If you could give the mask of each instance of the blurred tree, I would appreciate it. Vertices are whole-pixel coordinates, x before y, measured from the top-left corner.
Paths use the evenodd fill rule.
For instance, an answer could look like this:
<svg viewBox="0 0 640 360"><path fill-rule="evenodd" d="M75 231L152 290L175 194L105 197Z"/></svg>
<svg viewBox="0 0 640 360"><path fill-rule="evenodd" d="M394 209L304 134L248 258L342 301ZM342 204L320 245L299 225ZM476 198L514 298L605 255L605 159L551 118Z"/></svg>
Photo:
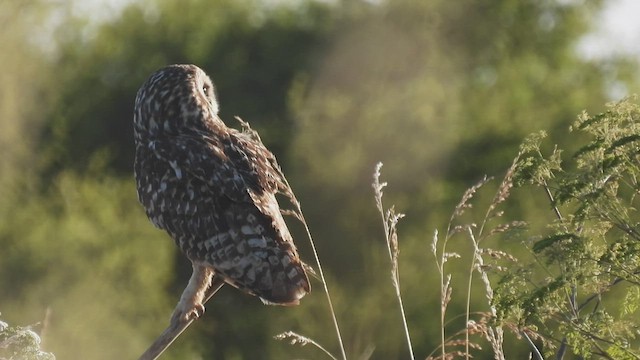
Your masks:
<svg viewBox="0 0 640 360"><path fill-rule="evenodd" d="M133 155L132 124L132 110L136 92L141 83L156 69L172 63L195 63L212 75L221 103L221 118L233 124L233 116L238 115L251 121L277 153L283 152L290 137L290 116L286 110L285 99L294 75L309 70L315 54L330 25L330 12L326 5L307 1L297 6L272 6L251 0L236 1L228 0L214 2L194 0L187 3L169 0L132 4L124 9L121 17L97 27L89 37L81 27L71 31L67 28L59 37L59 72L55 78L60 91L54 102L50 119L42 138L42 147L50 157L48 167L49 172L69 167L81 170L85 168L96 151L108 151L111 157L109 166L121 174L130 174Z"/></svg>
<svg viewBox="0 0 640 360"><path fill-rule="evenodd" d="M26 184L33 181L33 171L39 163L37 153L33 152L41 122L48 110L49 98L43 90L48 79L48 64L36 46L42 38L31 36L32 29L42 29L42 23L50 14L50 9L41 1L7 1L0 3L0 21L3 25L3 30L0 34L0 44L4 50L0 52L0 62L6 70L0 80L0 199L0 216L12 203L11 199L17 186Z"/></svg>
<svg viewBox="0 0 640 360"><path fill-rule="evenodd" d="M456 153L453 161L456 165L450 172L463 180L469 174L486 172L495 173L508 164L521 140L529 133L547 128L552 134L562 133L586 105L600 108L607 101L606 94L609 79L605 67L580 59L575 49L576 44L588 30L594 13L600 8L601 0L577 2L547 1L485 1L473 2L455 9L458 26L449 26L446 31L454 44L464 44L461 49L466 80L463 95L464 113L469 117L463 135L464 144ZM486 155L479 158L474 155L479 153ZM468 21L472 16L479 21ZM552 139L561 143L562 138Z"/></svg>
<svg viewBox="0 0 640 360"><path fill-rule="evenodd" d="M53 75L51 92L53 100L38 146L41 154L45 154L41 175L52 194L42 198L35 197L29 201L55 202L58 190L53 179L87 173L96 161L101 162L99 181L104 176L126 177L121 180L106 179L113 182L131 181L133 153L132 110L137 88L156 69L170 63L196 63L212 74L222 106L222 118L233 124L232 115L239 115L251 122L271 149L281 156L289 144L292 121L286 106L287 94L294 77L310 71L316 53L321 47L335 15L329 5L312 1L295 4L274 5L257 1L161 1L135 2L124 8L120 16L101 24L95 24L76 16L71 4L61 10L65 22L53 35L57 42L52 66L57 70ZM269 312L256 300L226 289L215 299L221 309L214 305L206 314L215 319L201 321L189 338L179 342L166 356L180 358L186 353L195 351L224 358L262 358L271 346L287 347L270 339L277 331L268 329ZM114 358L130 357L144 348L143 338L149 342L160 332L163 321L141 323L135 336L124 325L110 341L117 342L127 337L133 339L124 347L102 342L99 330L113 311L107 310L104 317L95 317L83 330L86 343L96 348L111 348L104 356ZM171 280L171 297L156 288L147 295L174 303L186 280L182 273L186 263L182 261L176 263L152 256L140 260L132 271L143 272L145 266L169 267L180 274ZM27 237L33 245L23 252L14 254L16 261L31 251L45 257L37 245L43 238L20 232L15 224L7 227L6 241ZM128 212L136 213L135 217L114 221L113 226L125 229L136 223L143 210L135 204L135 193L122 185L122 198L130 197ZM74 323L54 318L52 347L57 347L61 356L74 352L57 341L70 334L66 326ZM144 304L137 291L127 288L125 297L131 301L122 305L122 311L133 311L136 299ZM118 207L117 202L85 196L88 206ZM104 252L122 261L112 271L126 265L124 254L108 247ZM70 287L86 287L94 282L81 276L70 281ZM63 261L74 268L83 266L71 254L82 249L75 247ZM175 249L166 235L154 232L160 243L175 254ZM166 308L153 307L154 319L164 320L170 313ZM59 234L77 239L79 228L64 227ZM11 269L33 270L34 263L26 262ZM100 358L81 349L74 349L86 358ZM23 311L32 313L46 304L42 302ZM15 304L29 293L15 291ZM109 245L109 239L99 236L91 240ZM115 302L109 293L103 293L105 303ZM65 297L52 291L50 297L65 301ZM139 225L152 232L152 224L143 222ZM51 218L53 228L63 220ZM242 309L242 321L237 321L239 312L233 308ZM26 277L15 280L39 283ZM90 183L97 170L85 180ZM8 287L19 285L8 280ZM47 276L42 283L53 281ZM160 288L167 283L157 283Z"/></svg>
<svg viewBox="0 0 640 360"><path fill-rule="evenodd" d="M525 135L543 128L560 135L585 106L598 110L608 100L606 94L611 81L633 82L638 79L618 72L618 78L611 78L613 63L593 63L579 58L574 45L588 30L601 1L413 1L407 0L376 3L351 1L343 5L351 15L349 23L343 23L312 77L301 82L291 101L297 117L297 132L291 155L295 165L294 183L302 190L302 200L326 263L340 269L341 281L352 306L371 305L363 325L345 330L350 344L368 342L376 345L375 358L396 358L403 354L401 336L392 343L379 344L390 330L401 335L401 324L394 313L377 311L393 289L386 283L388 267L378 222L368 184L376 161L384 161L391 202L408 215L400 226L401 246L400 272L405 285L410 326L417 335L416 354L426 354L437 345L432 313L439 308L440 299L428 284L436 283L427 244L435 227L444 227L462 191L486 174L498 174L508 167ZM534 227L552 218L534 215L547 206L542 192L536 197L529 192L519 196L505 209L510 218L532 218ZM452 245L464 254L470 252L470 244ZM465 328L460 316L451 329ZM463 311L459 298L449 306ZM564 144L566 137L558 135L551 140Z"/></svg>
<svg viewBox="0 0 640 360"><path fill-rule="evenodd" d="M68 11L56 14L64 23L45 39L53 38L53 59L45 56L32 44L30 26L43 8L39 2L2 2L0 15L7 29L0 37L12 51L2 52L2 60L15 69L0 80L3 98L0 109L0 182L25 183L36 174L47 191L15 191L15 186L0 186L4 221L0 225L0 242L4 250L0 272L0 305L6 317L18 323L36 322L49 305L54 313L46 341L60 358L126 358L136 356L161 329L188 275L173 271L187 264L174 261L175 249L167 237L152 228L136 203L131 174L133 154L131 115L136 89L152 71L169 63L194 62L212 74L222 106L222 118L229 123L236 114L249 121L278 156L300 198L328 273L350 358L362 356L375 347L372 358L386 359L407 356L389 277L387 255L370 185L375 162L384 161L389 201L408 214L400 228L401 247L400 270L416 355L421 357L435 348L438 329L433 315L440 307L428 245L433 229L444 225L463 189L484 176L506 170L522 138L533 130L565 128L583 107L601 107L611 83L630 81L638 69L627 62L591 63L579 58L572 47L587 30L601 1L505 0L462 1L421 0L315 2L138 0L125 7L120 15L96 26ZM321 356L314 348L291 348L269 337L293 328L335 350L335 342L323 297L317 289L296 309L271 308L226 287L212 302L203 319L172 347L164 358L213 357L228 359L290 357L292 353L314 358ZM536 206L549 206L526 193L505 210L517 218L538 214ZM47 119L37 143L29 142L32 120ZM449 312L462 313L465 305L454 299ZM307 259L311 259L304 241L297 241ZM69 338L80 347L67 348ZM451 323L459 329L460 317Z"/></svg>
<svg viewBox="0 0 640 360"><path fill-rule="evenodd" d="M148 342L146 334L161 328L170 314L172 302L166 292L173 277L173 244L158 238L161 233L152 227L136 203L135 188L131 181L101 177L101 170L84 178L64 173L54 181L48 194L40 196L21 196L18 206L5 216L0 226L0 242L3 248L0 270L0 285L3 316L15 323L34 323L44 320L46 308L51 312L43 338L46 350L54 353L60 358L109 359L134 357Z"/></svg>

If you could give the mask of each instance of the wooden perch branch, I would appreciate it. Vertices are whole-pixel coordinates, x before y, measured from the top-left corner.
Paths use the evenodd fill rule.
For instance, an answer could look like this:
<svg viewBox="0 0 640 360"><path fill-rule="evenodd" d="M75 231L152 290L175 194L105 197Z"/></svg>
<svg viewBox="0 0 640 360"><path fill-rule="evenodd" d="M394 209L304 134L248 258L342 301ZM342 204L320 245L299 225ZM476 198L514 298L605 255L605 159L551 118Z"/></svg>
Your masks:
<svg viewBox="0 0 640 360"><path fill-rule="evenodd" d="M195 318L187 321L172 321L164 331L139 358L138 360L156 360L176 339L187 327L196 320ZM224 284L224 279L214 275L211 285L207 290L203 303L203 306Z"/></svg>

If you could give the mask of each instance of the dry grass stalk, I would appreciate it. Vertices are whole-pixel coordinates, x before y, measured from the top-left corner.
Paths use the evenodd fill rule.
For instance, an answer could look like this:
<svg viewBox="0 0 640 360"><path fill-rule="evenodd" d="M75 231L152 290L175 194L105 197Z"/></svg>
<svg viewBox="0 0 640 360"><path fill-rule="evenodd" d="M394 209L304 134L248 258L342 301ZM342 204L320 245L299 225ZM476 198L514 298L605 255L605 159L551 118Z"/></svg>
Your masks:
<svg viewBox="0 0 640 360"><path fill-rule="evenodd" d="M448 355L446 348L448 344L445 338L445 322L447 305L451 299L451 294L452 290L451 283L451 275L447 276L445 282L445 263L451 258L460 258L460 254L447 252L447 243L454 235L461 232L469 227L475 227L475 224L461 225L454 225L455 220L463 215L464 211L472 207L471 201L478 190L487 183L491 179L485 176L482 180L466 190L457 206L455 207L448 224L446 235L438 249L439 243L438 230L435 231L431 246L431 250L435 257L440 279L441 297L441 342L440 346L441 350L440 358L444 359ZM466 359L470 358L470 344L469 333L465 329L465 350L464 355ZM469 288L467 303L466 323L469 323L469 302L470 290ZM471 277L468 283L470 288Z"/></svg>
<svg viewBox="0 0 640 360"><path fill-rule="evenodd" d="M445 340L444 345L445 343L446 348L467 347L467 346L474 349L481 350L482 348L479 344L458 338L467 331L473 334L484 334L485 330L482 328L487 325L483 323L476 324L472 320L466 329L459 331ZM462 357L467 355L467 351L454 350L443 352L436 356L433 355L437 350L441 350L443 346L440 346L427 356L426 360L447 359L453 359L457 357Z"/></svg>
<svg viewBox="0 0 640 360"><path fill-rule="evenodd" d="M503 215L503 211L495 211L500 204L507 200L513 187L513 177L517 168L519 159L522 154L518 154L514 159L510 167L507 171L491 203L487 209L485 216L478 232L478 237L483 235L485 226L490 219L495 217L499 217ZM509 228L507 224L507 227L502 229L501 231L505 231Z"/></svg>
<svg viewBox="0 0 640 360"><path fill-rule="evenodd" d="M289 340L290 344L295 345L297 344L301 346L305 346L310 344L316 347L322 351L334 360L338 359L327 350L318 343L311 339L307 337L303 336L291 331L286 332L282 333L273 337L277 340Z"/></svg>
<svg viewBox="0 0 640 360"><path fill-rule="evenodd" d="M331 316L338 340L339 346L343 360L347 360L346 352L338 323L327 284L319 257L314 241L307 223L302 212L300 203L297 199L289 183L277 162L271 165L275 167L282 179L279 189L282 195L286 196L294 207L294 210L283 210L282 214L293 216L301 222L304 228L312 250L318 270L317 274L323 286L324 293L325 293ZM238 117L235 117L241 124L243 132L256 139L261 141L258 133L251 128L249 124ZM305 269L312 268L306 264ZM312 271L312 275L316 275L316 271ZM335 358L332 354L331 358Z"/></svg>
<svg viewBox="0 0 640 360"><path fill-rule="evenodd" d="M468 233L474 247L474 258L473 262L476 270L480 273L482 281L485 287L485 294L490 305L490 311L491 317L496 317L496 309L491 304L493 300L493 290L484 265L484 259L481 257L484 251L480 248L471 228L469 226ZM485 326L485 337L491 346L494 354L494 359L499 360L505 360L504 353L502 346L504 339L504 330L499 326L493 327L489 326ZM497 252L493 252L494 254L498 254Z"/></svg>
<svg viewBox="0 0 640 360"><path fill-rule="evenodd" d="M445 329L446 311L452 295L451 278L450 274L445 275L445 271L444 267L449 258L460 258L460 255L456 253L451 253L446 251L446 244L452 233L449 230L439 250L438 246L439 242L439 234L436 228L432 241L431 249L436 261L437 268L439 276L440 288L440 332L441 342L439 347L441 351L439 358L442 359L447 359L448 354L446 349L449 344L446 338ZM466 192L465 196L472 193ZM463 200L460 204L464 204Z"/></svg>
<svg viewBox="0 0 640 360"><path fill-rule="evenodd" d="M504 330L500 327L489 326L488 319L496 317L496 310L490 305L490 312L483 315L479 322L471 320L470 302L474 272L478 271L485 288L485 292L489 305L493 299L493 291L487 272L490 268L500 270L500 266L485 263L482 255L487 255L495 259L505 259L511 261L516 261L514 257L505 252L482 248L479 243L487 237L508 231L514 228L524 227L526 223L516 221L509 223L497 225L486 234L485 229L490 219L502 216L503 212L496 209L510 196L518 159L516 157L498 188L479 227L472 223L462 224L455 224L456 220L461 217L466 210L472 207L471 201L480 188L492 179L485 177L477 183L466 190L453 212L447 227L447 234L439 244L438 231L435 232L431 246L431 250L435 257L440 277L441 297L441 342L439 359L445 359L460 355L467 359L471 358L470 350L476 347L470 339L470 335L481 334L491 345L496 360L504 359L504 353L502 348L504 339ZM454 341L445 339L445 314L447 306L451 299L452 288L450 275L445 275L445 263L451 258L460 256L455 253L447 253L447 243L455 234L466 233L466 237L470 239L473 246L473 253L468 275L466 306L465 318L467 326L464 331L464 340ZM459 344L465 345L464 352L448 352L446 347L455 346ZM454 336L462 335L462 331Z"/></svg>
<svg viewBox="0 0 640 360"><path fill-rule="evenodd" d="M331 298L318 253L309 228L302 212L300 203L292 192L288 182L283 174L282 177L285 183L285 188L290 189L284 193L288 196L295 209L295 217L300 220L305 230L318 268L317 275L319 275L328 304L330 313L338 341L341 354L343 360L347 360L344 344ZM336 358L315 342L312 342L324 351L327 352L334 360ZM312 275L316 275L316 271L312 271Z"/></svg>
<svg viewBox="0 0 640 360"><path fill-rule="evenodd" d="M399 221L404 215L400 213L396 213L393 206L385 212L382 199L384 187L388 184L379 182L380 179L382 163L378 163L375 168L372 185L374 190L376 205L381 216L384 228L386 241L391 263L391 268L392 281L396 294L399 305L409 352L412 360L415 359L403 303L400 287L400 281L398 267L398 262L399 250L397 234L397 225Z"/></svg>
<svg viewBox="0 0 640 360"><path fill-rule="evenodd" d="M485 176L482 180L466 190L461 199L461 200L455 208L450 220L450 224L452 224L454 219L461 216L465 210L472 207L470 201L478 190L488 182L493 179Z"/></svg>
<svg viewBox="0 0 640 360"><path fill-rule="evenodd" d="M481 248L480 243L482 239L499 233L503 233L513 228L525 227L526 223L519 221L499 225L490 230L489 234L485 235L484 230L490 219L503 216L503 211L496 211L497 207L502 203L507 200L513 187L513 179L517 166L520 154L518 154L507 171L492 200L486 211L485 216L476 234L473 230L476 226L466 226L467 233L473 245L473 256L469 272L469 276L467 292L467 323L469 320L471 289L474 271L480 272L482 282L485 286L485 292L489 304L491 304L493 297L493 290L486 271L489 267L485 265L482 255L487 254L497 259L504 258L515 261L515 258L504 252ZM491 345L494 353L494 359L499 360L504 359L504 354L502 349L504 330L500 327L488 327L485 336ZM471 188L475 192L478 188L486 183L486 179ZM490 305L491 309L491 315L495 318L496 312L494 307Z"/></svg>

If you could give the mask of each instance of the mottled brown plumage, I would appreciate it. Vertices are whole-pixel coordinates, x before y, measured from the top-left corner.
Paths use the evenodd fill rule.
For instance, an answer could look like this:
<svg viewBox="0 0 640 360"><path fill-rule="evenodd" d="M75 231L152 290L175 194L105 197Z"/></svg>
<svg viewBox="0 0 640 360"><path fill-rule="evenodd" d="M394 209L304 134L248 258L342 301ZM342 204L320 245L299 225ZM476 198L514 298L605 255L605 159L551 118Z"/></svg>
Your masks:
<svg viewBox="0 0 640 360"><path fill-rule="evenodd" d="M135 174L139 199L152 223L167 232L193 264L194 273L173 316L187 318L202 312L202 295L210 283L213 274L223 277L224 281L268 303L281 304L295 304L311 289L291 236L282 216L275 194L289 191L274 156L252 132L228 128L218 117L218 105L211 80L202 70L193 65L171 65L156 72L141 86L135 101L134 127L136 148Z"/></svg>

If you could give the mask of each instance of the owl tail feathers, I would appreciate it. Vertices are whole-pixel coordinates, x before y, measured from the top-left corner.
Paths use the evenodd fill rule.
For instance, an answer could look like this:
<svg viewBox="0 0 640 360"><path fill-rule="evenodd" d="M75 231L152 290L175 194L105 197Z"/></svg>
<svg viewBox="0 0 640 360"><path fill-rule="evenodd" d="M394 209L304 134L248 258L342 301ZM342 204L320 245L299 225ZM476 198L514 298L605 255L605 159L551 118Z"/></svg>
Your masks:
<svg viewBox="0 0 640 360"><path fill-rule="evenodd" d="M258 295L261 301L266 305L294 306L299 304L301 298L303 298L306 294L310 292L310 283L305 273L302 270L297 277L297 281L293 282L280 282L278 281L274 282L273 287L270 291L259 293Z"/></svg>
<svg viewBox="0 0 640 360"><path fill-rule="evenodd" d="M294 291L287 294L289 296L285 296L278 298L273 297L269 299L263 298L265 297L260 296L260 299L264 305L269 305L292 306L299 305L300 299L306 295L309 292L308 289L302 288L298 288L297 291Z"/></svg>

